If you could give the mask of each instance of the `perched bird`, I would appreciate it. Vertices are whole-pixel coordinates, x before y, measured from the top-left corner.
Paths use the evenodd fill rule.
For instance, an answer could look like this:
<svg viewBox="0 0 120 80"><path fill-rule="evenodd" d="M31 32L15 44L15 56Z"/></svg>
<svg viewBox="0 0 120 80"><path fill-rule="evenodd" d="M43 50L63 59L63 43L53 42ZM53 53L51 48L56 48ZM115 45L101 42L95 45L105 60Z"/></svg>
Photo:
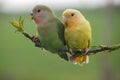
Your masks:
<svg viewBox="0 0 120 80"><path fill-rule="evenodd" d="M48 7L44 5L36 5L32 10L31 16L35 23L37 27L36 26L37 30L37 35L35 36L39 38L41 43L42 43L42 47L49 51L53 53L58 53L58 54L60 57L66 59L64 60L68 60L68 56L67 55L64 51L65 47L64 32L64 28L65 30L63 23L56 17L54 12Z"/></svg>
<svg viewBox="0 0 120 80"><path fill-rule="evenodd" d="M73 9L66 9L63 13L63 21L65 29L65 34L64 32L65 40L69 50L71 53L72 54L71 59L74 63L78 63L80 64L84 63L88 63L89 59L87 54L86 56L86 54L88 51L91 44L91 39L92 41L91 34L91 28L89 23L82 14L82 13L77 10ZM83 51L85 51L84 55L78 56L79 55L75 55L78 50Z"/></svg>

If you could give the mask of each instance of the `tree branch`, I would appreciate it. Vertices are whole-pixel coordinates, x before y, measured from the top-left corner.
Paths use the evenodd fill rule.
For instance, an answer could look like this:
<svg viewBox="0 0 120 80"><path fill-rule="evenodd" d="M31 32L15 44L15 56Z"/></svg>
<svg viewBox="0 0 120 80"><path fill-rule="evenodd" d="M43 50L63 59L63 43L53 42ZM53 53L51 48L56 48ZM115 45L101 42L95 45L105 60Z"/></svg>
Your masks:
<svg viewBox="0 0 120 80"><path fill-rule="evenodd" d="M101 52L111 52L115 50L120 49L120 44L118 44L116 45L107 46L109 45L99 46L98 45L96 49L92 49L92 48L87 52L89 53L85 53L89 55L95 54ZM79 55L81 55L86 52L84 51L79 51L75 52Z"/></svg>
<svg viewBox="0 0 120 80"><path fill-rule="evenodd" d="M31 40L35 45L37 47L42 48L42 46L39 39L37 37L33 36L31 36L27 33L23 32L22 34L27 38Z"/></svg>
<svg viewBox="0 0 120 80"><path fill-rule="evenodd" d="M120 49L120 44L116 44L118 45L113 45L109 46L105 45L97 46L93 49L92 47L88 52L88 53L85 54L89 55L96 54L96 53L103 52L110 52L115 50ZM28 33L23 32L23 35L27 38L31 40L35 45L37 47L42 48L40 41L37 37L30 36ZM77 51L76 53L77 55L81 55L85 53L86 52L84 51ZM65 50L65 52L70 52L67 50Z"/></svg>
<svg viewBox="0 0 120 80"><path fill-rule="evenodd" d="M23 32L22 34L27 38L31 40L32 41L33 41L32 37L27 33Z"/></svg>

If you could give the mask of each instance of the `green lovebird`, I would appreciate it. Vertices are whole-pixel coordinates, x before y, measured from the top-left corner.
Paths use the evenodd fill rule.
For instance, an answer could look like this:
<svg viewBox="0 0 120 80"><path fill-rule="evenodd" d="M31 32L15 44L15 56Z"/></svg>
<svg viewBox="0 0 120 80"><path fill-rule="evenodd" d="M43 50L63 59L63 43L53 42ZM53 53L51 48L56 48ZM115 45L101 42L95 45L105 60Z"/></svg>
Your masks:
<svg viewBox="0 0 120 80"><path fill-rule="evenodd" d="M38 37L41 43L43 48L53 53L57 53L60 57L66 60L68 60L68 56L67 55L64 51L66 47L65 47L64 32L64 26L60 20L56 17L54 12L48 7L44 5L37 5L32 9L31 16L31 17L34 21L36 25L37 30L37 34L36 37Z"/></svg>

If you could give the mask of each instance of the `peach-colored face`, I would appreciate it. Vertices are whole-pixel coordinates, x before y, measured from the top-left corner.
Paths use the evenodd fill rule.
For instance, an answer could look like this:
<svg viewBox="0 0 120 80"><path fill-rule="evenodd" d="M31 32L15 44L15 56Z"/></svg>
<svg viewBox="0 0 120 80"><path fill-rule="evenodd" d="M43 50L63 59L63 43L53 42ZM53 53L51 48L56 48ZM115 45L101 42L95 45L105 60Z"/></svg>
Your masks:
<svg viewBox="0 0 120 80"><path fill-rule="evenodd" d="M80 17L77 13L76 11L69 9L68 9L64 11L63 14L63 22L66 26L64 27L67 27L72 26L72 23L73 25L78 23L80 19L79 20ZM68 26L68 25L69 25L70 26Z"/></svg>
<svg viewBox="0 0 120 80"><path fill-rule="evenodd" d="M31 15L32 19L34 20L36 24L40 24L44 23L47 16L46 12L43 10L39 8L35 9L33 9Z"/></svg>

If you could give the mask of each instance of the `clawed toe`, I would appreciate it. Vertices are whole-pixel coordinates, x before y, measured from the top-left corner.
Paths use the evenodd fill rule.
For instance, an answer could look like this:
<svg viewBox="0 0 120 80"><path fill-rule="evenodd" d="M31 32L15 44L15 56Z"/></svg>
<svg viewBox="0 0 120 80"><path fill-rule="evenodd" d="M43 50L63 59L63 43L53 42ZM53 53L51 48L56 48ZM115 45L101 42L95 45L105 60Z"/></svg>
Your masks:
<svg viewBox="0 0 120 80"><path fill-rule="evenodd" d="M31 37L33 42L34 42L36 47L41 47L41 44L39 38L35 36L33 36Z"/></svg>
<svg viewBox="0 0 120 80"><path fill-rule="evenodd" d="M85 48L85 54L87 54L89 50L88 48Z"/></svg>

